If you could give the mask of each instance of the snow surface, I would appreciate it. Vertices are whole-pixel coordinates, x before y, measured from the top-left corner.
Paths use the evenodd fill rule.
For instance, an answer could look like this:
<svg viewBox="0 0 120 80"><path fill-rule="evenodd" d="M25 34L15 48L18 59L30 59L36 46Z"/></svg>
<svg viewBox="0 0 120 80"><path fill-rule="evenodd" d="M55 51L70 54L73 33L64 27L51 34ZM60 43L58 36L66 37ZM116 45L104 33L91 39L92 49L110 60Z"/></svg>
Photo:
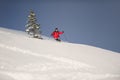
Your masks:
<svg viewBox="0 0 120 80"><path fill-rule="evenodd" d="M77 44L65 42L57 42L52 39L45 37L44 38L46 39L42 40L33 38L29 38L29 37L25 32L13 30L8 29L0 28L0 80L120 80L120 53L118 53L110 51L95 47L82 44Z"/></svg>

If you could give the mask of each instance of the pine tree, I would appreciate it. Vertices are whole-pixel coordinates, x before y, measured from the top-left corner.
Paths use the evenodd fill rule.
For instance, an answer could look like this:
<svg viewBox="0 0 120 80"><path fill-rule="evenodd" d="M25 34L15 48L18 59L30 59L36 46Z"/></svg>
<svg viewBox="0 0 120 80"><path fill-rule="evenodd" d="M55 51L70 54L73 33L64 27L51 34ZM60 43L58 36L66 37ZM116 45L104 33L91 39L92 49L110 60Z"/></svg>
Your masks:
<svg viewBox="0 0 120 80"><path fill-rule="evenodd" d="M43 39L41 37L40 24L37 24L37 21L36 16L33 10L30 10L30 14L28 16L28 21L26 27L26 32L31 36L35 38L38 38Z"/></svg>

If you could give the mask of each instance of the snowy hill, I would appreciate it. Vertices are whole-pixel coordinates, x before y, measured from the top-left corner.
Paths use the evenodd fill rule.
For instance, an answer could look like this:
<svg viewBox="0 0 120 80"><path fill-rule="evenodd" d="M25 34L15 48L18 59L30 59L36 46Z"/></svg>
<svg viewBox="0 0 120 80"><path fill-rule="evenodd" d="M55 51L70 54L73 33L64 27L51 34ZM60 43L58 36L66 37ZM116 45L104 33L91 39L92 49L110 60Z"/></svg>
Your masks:
<svg viewBox="0 0 120 80"><path fill-rule="evenodd" d="M91 46L81 44L77 44L62 42L60 43L50 39L41 40L39 39L29 38L26 33L19 31L12 30L1 28L0 29L0 80L120 80L120 53L118 53L98 48Z"/></svg>

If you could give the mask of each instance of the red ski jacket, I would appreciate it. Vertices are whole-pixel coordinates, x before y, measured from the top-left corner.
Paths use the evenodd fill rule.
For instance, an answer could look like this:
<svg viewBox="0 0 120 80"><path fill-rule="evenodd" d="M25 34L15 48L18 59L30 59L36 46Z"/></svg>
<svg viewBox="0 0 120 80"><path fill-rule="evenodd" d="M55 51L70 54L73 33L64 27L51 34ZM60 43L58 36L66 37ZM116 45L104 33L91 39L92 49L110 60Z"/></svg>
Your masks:
<svg viewBox="0 0 120 80"><path fill-rule="evenodd" d="M60 36L59 35L64 33L65 32L56 31L52 32L51 36L52 35L54 39L58 39Z"/></svg>

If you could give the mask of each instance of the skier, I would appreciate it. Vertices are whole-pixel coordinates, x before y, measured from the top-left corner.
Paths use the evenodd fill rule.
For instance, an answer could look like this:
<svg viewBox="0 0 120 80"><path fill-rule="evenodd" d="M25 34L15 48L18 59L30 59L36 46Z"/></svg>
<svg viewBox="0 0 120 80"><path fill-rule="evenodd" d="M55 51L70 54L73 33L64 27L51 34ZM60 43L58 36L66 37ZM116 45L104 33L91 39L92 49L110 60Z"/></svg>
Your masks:
<svg viewBox="0 0 120 80"><path fill-rule="evenodd" d="M65 32L63 31L61 32L57 29L59 28L54 28L56 29L52 32L51 36L53 36L53 38L57 41L61 41L59 38L61 33L62 34Z"/></svg>

